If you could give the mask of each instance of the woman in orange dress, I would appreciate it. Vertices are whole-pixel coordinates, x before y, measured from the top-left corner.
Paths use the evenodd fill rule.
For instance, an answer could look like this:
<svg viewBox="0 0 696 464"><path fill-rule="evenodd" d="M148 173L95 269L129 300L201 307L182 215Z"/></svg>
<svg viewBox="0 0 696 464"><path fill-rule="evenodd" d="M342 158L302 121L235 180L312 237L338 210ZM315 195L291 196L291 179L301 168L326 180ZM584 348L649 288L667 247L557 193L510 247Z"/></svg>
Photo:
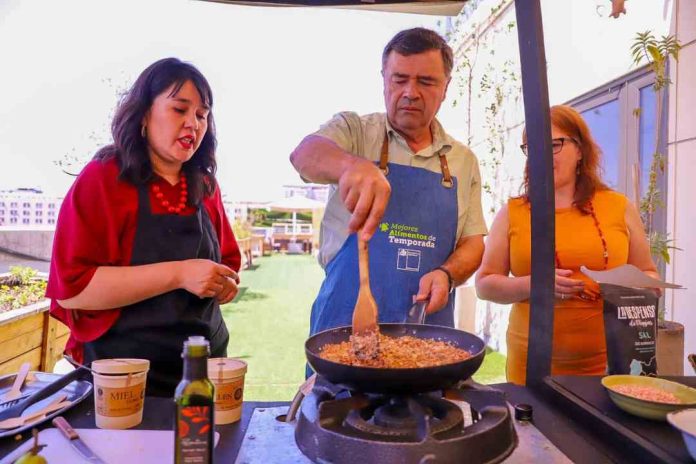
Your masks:
<svg viewBox="0 0 696 464"><path fill-rule="evenodd" d="M606 349L603 318L603 308L598 286L578 270L582 265L594 270L610 269L627 263L634 265L651 277L658 277L637 207L623 195L608 188L599 176L600 152L580 114L569 106L553 106L551 111L555 201L556 253L553 353L551 371L553 375L601 375L606 371ZM499 211L490 230L482 263L476 277L477 294L480 298L502 304L512 304L507 334L507 381L525 385L528 341L531 258L531 233L528 177L525 172L523 195L512 199ZM526 155L526 143L521 147Z"/></svg>

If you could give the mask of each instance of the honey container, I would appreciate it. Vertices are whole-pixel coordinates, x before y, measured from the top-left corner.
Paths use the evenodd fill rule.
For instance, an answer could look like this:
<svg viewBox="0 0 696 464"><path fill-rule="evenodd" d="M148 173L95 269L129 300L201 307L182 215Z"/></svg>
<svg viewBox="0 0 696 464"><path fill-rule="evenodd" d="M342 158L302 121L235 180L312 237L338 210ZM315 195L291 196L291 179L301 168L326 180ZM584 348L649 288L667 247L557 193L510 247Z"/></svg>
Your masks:
<svg viewBox="0 0 696 464"><path fill-rule="evenodd" d="M233 358L212 358L208 360L208 376L215 386L215 425L229 424L237 421L241 418L245 375L247 370L247 365L244 361Z"/></svg>
<svg viewBox="0 0 696 464"><path fill-rule="evenodd" d="M94 385L95 421L97 427L104 429L126 429L139 425L142 421L147 375L150 364L149 360L120 358L121 359L104 359L93 361L91 367L93 373Z"/></svg>

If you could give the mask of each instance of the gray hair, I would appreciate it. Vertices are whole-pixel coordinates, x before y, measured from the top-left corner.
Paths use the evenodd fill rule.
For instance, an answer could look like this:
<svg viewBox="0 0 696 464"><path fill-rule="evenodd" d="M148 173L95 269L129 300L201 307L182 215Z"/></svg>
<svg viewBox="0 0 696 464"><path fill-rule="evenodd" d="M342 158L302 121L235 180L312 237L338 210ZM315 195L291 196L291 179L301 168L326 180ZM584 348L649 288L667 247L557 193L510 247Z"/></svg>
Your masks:
<svg viewBox="0 0 696 464"><path fill-rule="evenodd" d="M385 67L389 55L393 50L401 55L406 56L422 53L432 50L439 50L442 56L446 76L450 77L453 66L453 51L441 35L434 31L426 28L419 27L400 31L394 36L385 47L382 56L382 66Z"/></svg>

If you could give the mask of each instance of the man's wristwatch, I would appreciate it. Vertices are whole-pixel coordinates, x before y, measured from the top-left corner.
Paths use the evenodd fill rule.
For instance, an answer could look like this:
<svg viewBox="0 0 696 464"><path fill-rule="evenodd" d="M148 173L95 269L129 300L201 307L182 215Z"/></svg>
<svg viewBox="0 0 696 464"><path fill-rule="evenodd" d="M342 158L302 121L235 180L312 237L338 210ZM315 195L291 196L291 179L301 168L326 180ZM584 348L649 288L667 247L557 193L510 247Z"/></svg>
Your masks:
<svg viewBox="0 0 696 464"><path fill-rule="evenodd" d="M435 269L443 272L447 275L448 279L449 289L449 293L452 293L454 289L454 280L451 274L447 269L442 266L440 266Z"/></svg>

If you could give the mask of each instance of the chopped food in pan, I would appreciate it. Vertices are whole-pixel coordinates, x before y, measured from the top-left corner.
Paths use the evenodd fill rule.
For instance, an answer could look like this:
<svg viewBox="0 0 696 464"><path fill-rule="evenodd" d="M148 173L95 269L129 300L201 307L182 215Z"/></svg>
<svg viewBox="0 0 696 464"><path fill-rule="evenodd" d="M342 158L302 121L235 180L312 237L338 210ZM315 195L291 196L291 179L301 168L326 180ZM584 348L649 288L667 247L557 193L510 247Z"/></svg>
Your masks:
<svg viewBox="0 0 696 464"><path fill-rule="evenodd" d="M629 385L619 385L611 387L616 392L638 399L662 403L679 404L683 402L678 397L671 393L661 389L647 386Z"/></svg>
<svg viewBox="0 0 696 464"><path fill-rule="evenodd" d="M324 345L321 349L319 354L321 358L343 364L365 367L388 368L419 368L436 366L460 362L472 357L471 353L457 347L450 343L431 339L423 339L410 336L392 337L380 333L379 340L379 354L376 358L368 359L361 359L355 355L350 341Z"/></svg>

